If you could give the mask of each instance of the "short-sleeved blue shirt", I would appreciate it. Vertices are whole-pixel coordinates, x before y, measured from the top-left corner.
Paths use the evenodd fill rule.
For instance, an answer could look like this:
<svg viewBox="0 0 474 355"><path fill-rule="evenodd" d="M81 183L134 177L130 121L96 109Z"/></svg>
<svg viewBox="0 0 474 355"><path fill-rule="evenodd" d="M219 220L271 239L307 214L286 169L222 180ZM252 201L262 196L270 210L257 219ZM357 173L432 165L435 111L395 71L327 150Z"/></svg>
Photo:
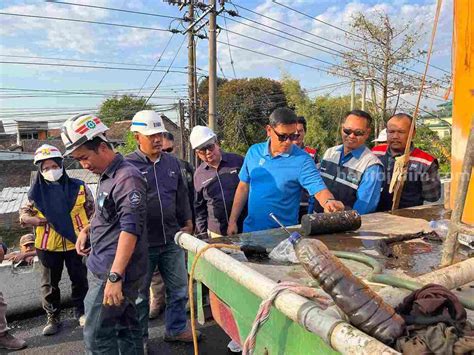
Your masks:
<svg viewBox="0 0 474 355"><path fill-rule="evenodd" d="M248 215L244 222L243 232L249 232L279 227L269 216L272 211L285 226L298 224L298 214L301 191L304 187L311 196L326 188L313 160L308 154L296 146L292 146L289 152L272 157L269 150L269 141L253 145L249 148L239 175L241 181L249 184Z"/></svg>

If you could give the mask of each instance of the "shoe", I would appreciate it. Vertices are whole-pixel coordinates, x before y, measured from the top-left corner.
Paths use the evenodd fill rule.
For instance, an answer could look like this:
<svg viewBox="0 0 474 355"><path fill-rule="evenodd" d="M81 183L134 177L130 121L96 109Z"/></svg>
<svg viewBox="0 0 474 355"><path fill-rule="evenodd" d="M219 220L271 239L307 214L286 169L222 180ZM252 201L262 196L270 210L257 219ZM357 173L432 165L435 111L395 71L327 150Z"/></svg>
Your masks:
<svg viewBox="0 0 474 355"><path fill-rule="evenodd" d="M44 328L42 334L45 336L53 335L57 333L58 333L60 326L60 321L58 316L50 315L48 315L48 319L47 324Z"/></svg>
<svg viewBox="0 0 474 355"><path fill-rule="evenodd" d="M25 341L21 339L16 338L12 335L7 332L2 336L0 336L0 349L17 350L23 349L27 346Z"/></svg>
<svg viewBox="0 0 474 355"><path fill-rule="evenodd" d="M164 341L167 342L177 342L192 343L193 341L192 331L189 327L188 329L181 333L175 336L173 336L166 334L164 336ZM202 335L200 331L196 331L197 339L199 342L201 339Z"/></svg>
<svg viewBox="0 0 474 355"><path fill-rule="evenodd" d="M78 322L79 320L79 325L80 327L84 327L85 325L86 319L85 315L83 315L79 318Z"/></svg>
<svg viewBox="0 0 474 355"><path fill-rule="evenodd" d="M164 311L166 305L162 304L156 307L150 308L149 317L150 320L155 319Z"/></svg>
<svg viewBox="0 0 474 355"><path fill-rule="evenodd" d="M235 353L240 353L242 352L242 348L241 347L238 343L233 340L232 340L228 343L227 347L230 352Z"/></svg>

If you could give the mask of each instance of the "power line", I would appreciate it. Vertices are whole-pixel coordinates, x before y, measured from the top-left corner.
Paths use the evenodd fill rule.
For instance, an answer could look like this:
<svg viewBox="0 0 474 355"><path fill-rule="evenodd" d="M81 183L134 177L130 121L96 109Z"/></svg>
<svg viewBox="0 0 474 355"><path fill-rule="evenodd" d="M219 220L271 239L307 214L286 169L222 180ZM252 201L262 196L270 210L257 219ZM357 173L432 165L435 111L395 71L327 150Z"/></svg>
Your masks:
<svg viewBox="0 0 474 355"><path fill-rule="evenodd" d="M54 20L82 23L94 24L121 27L148 30L168 32L180 32L177 30L165 29L149 27L121 24L105 22L94 21L86 20L73 19L69 18L57 17L46 16L32 15L13 13L0 12L0 15L21 17L34 18Z"/></svg>
<svg viewBox="0 0 474 355"><path fill-rule="evenodd" d="M231 48L229 44L230 43L229 38L228 32L227 29L228 29L225 12L221 13L223 14L224 21L226 32L228 48L229 53L230 61L232 67L234 78L237 78L236 75L233 58L232 55Z"/></svg>
<svg viewBox="0 0 474 355"><path fill-rule="evenodd" d="M273 18L266 15L262 14L240 5L235 4L231 2L234 6L257 15L275 22L293 29L300 31L304 33L312 36L316 38L325 40L331 43L338 45L354 52L357 52L363 54L365 53L359 50L331 40L313 33ZM414 72L418 74L423 74L415 70L398 64L394 64L403 69L408 70ZM243 16L239 14L236 15L247 20L255 22L260 25L268 27L268 26L259 23ZM347 53L331 49L332 50L337 52L345 56L348 56ZM440 79L429 75L429 77L435 80L442 80ZM399 72L395 72L398 74L410 75L405 73ZM368 63L370 64L375 67L374 63Z"/></svg>
<svg viewBox="0 0 474 355"><path fill-rule="evenodd" d="M60 1L50 0L46 0L46 2L65 5L76 6L106 10L127 13L135 14L165 18L173 19L178 20L183 20L183 18L167 15L159 14L144 12L115 8L99 6L94 5L90 5L75 3Z"/></svg>
<svg viewBox="0 0 474 355"><path fill-rule="evenodd" d="M340 27L336 26L332 24L319 19L313 16L307 14L301 11L284 4L281 3L275 0L272 0L272 2L299 14L306 17L318 22L322 23L326 25L341 31L349 35L374 44L378 44L378 43L367 39L352 32L346 30ZM452 73L442 68L430 64L430 66L444 72L448 74ZM413 59L419 63L426 64L426 62L415 57L408 57L409 59Z"/></svg>
<svg viewBox="0 0 474 355"><path fill-rule="evenodd" d="M132 66L153 67L149 64L139 63L115 62L116 61L105 61L89 60L69 58L53 57L34 56L22 55L16 55L0 54L0 57L23 58L31 59L52 60L65 61L76 62L95 63L100 64L104 64L123 65ZM178 67L185 69L188 67Z"/></svg>
<svg viewBox="0 0 474 355"><path fill-rule="evenodd" d="M0 61L0 64L26 65L50 66L59 67L72 67L77 68L100 69L113 70L136 71L144 71L148 72L150 69L136 68L120 67L100 66L82 65L78 65L58 63L52 63L30 62L20 62L4 61ZM186 74L188 73L184 71L174 70L165 70L155 69L154 72L166 72L166 73L170 72L175 73ZM201 75L203 74L198 74Z"/></svg>
<svg viewBox="0 0 474 355"><path fill-rule="evenodd" d="M182 42L181 43L166 72L165 72L153 91L144 103L144 107L152 97L163 81L168 73L169 73L171 68L181 49L186 39L186 37L184 37Z"/></svg>
<svg viewBox="0 0 474 355"><path fill-rule="evenodd" d="M149 73L142 85L138 93L138 95L140 95L141 91L148 81L150 77L153 73L153 71L161 60L162 57L166 51L173 38L175 34L173 33L170 37L164 48L154 65L152 69Z"/></svg>

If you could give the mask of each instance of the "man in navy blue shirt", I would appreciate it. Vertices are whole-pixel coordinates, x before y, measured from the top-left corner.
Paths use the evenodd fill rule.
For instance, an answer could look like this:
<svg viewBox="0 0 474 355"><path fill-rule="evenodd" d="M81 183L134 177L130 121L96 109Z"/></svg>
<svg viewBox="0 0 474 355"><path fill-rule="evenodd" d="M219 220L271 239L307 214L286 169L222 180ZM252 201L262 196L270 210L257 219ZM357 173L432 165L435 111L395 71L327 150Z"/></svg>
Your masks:
<svg viewBox="0 0 474 355"><path fill-rule="evenodd" d="M298 138L297 127L297 117L293 110L286 108L277 108L270 116L270 121L266 128L269 139L265 142L252 145L248 151L239 175L240 180L236 193L229 222L228 233L230 235L237 233L237 221L248 199L248 215L244 222L243 232L248 232L275 228L279 226L268 216L272 211L281 221L286 226L297 224L301 189L305 189L319 201L327 212L333 212L345 209L344 205L334 197L324 184L313 160L308 154L292 143Z"/></svg>
<svg viewBox="0 0 474 355"><path fill-rule="evenodd" d="M136 113L132 121L131 130L134 134L138 144L137 150L126 157L127 161L136 166L147 180L147 225L149 249L148 266L146 273L146 281L140 291L137 304L143 335L145 347L147 348L149 307L149 288L154 270L158 267L165 284L166 297L165 320L166 331L164 341L173 341L192 342L192 334L187 324L186 304L188 299L187 294L187 275L184 250L174 243L174 236L180 230L191 234L193 229L191 209L179 162L177 158L170 154L162 152L163 134L166 130L160 115L154 111L146 110Z"/></svg>
<svg viewBox="0 0 474 355"><path fill-rule="evenodd" d="M87 266L92 276L90 280L88 293L84 301L86 318L84 329L84 340L87 354L115 354L124 353L143 354L142 335L135 303L139 288L144 282L143 270L147 267L147 242L145 226L146 218L146 182L139 170L129 163L119 154L115 153L103 134L108 128L95 116L87 114L73 117L64 123L61 136L66 149L66 154L79 161L83 168L101 175L97 189L95 213L89 225L83 228L77 238L76 250L79 255L84 256L88 255Z"/></svg>

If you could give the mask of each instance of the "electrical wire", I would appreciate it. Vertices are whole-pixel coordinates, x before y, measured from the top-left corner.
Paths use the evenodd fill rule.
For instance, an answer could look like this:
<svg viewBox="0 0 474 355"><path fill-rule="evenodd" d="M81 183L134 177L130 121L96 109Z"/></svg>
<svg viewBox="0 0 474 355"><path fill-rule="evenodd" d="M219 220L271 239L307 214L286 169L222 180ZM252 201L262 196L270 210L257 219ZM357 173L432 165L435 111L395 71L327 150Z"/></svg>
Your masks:
<svg viewBox="0 0 474 355"><path fill-rule="evenodd" d="M333 28L341 31L349 35L374 44L378 44L378 43L367 39L354 33L317 18L313 16L307 14L301 11L279 2L275 0L271 1L276 4L299 14L306 17L318 22L322 23ZM444 72L451 75L451 72L431 64L429 65L434 68ZM412 59L418 62L426 65L426 61L421 60L415 57L409 57L407 58Z"/></svg>
<svg viewBox="0 0 474 355"><path fill-rule="evenodd" d="M22 62L4 61L0 61L0 64L24 65L52 66L57 67L72 67L77 68L100 69L113 70L136 71L144 71L148 72L149 69L140 68L118 67L102 66L82 65L78 65L59 63L54 63L32 62ZM164 72L168 73L169 72L173 73L188 74L184 71L175 70L171 70L167 69L168 70L155 69L154 72ZM195 74L198 75L203 75L201 74Z"/></svg>
<svg viewBox="0 0 474 355"><path fill-rule="evenodd" d="M227 22L225 14L225 12L222 12L222 13L224 20L225 27L227 40L229 54L231 66L233 71L234 78L237 78L232 55L231 48L229 44L230 43L227 28L228 30Z"/></svg>
<svg viewBox="0 0 474 355"><path fill-rule="evenodd" d="M144 87L148 81L150 77L153 73L153 71L161 60L169 45L174 37L175 34L173 33L170 37L164 48L154 65L152 69L149 73L142 85L138 93L139 96L141 92Z"/></svg>
<svg viewBox="0 0 474 355"><path fill-rule="evenodd" d="M47 16L33 15L14 13L0 12L0 15L7 16L13 16L20 17L33 18L53 20L73 22L80 23L103 25L119 27L139 29L146 30L160 31L167 32L173 32L178 30L174 30L157 28L141 26L122 24L113 23L96 21L84 20L68 18Z"/></svg>
<svg viewBox="0 0 474 355"><path fill-rule="evenodd" d="M181 43L166 72L165 72L160 80L156 86L153 91L150 95L145 101L143 106L145 106L148 102L153 96L156 91L159 87L169 72L171 72L171 68L181 49L184 43L185 43L186 37L184 37L182 42ZM197 77L197 72L196 75Z"/></svg>
<svg viewBox="0 0 474 355"><path fill-rule="evenodd" d="M60 1L52 0L46 0L46 2L57 4L74 6L78 6L82 7L99 9L119 12L135 14L150 16L156 17L173 19L180 20L185 20L182 18L168 15L158 14L146 12L137 11L121 9L119 8L115 8L93 5L91 5L75 3Z"/></svg>

